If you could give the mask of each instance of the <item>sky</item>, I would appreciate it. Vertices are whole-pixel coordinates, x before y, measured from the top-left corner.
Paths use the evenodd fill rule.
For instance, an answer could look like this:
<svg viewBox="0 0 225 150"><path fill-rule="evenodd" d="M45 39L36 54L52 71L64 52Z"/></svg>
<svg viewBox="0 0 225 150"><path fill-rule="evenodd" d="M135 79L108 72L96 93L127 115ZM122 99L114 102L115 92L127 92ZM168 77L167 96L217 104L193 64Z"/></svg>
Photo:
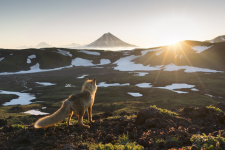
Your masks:
<svg viewBox="0 0 225 150"><path fill-rule="evenodd" d="M221 35L225 35L225 8L225 0L0 0L0 48L17 48L23 46L35 46L41 42L45 42L56 47L75 43L83 45L93 42L105 33L109 32L128 43L143 47L150 47L166 45L183 40L195 40L202 41L211 39Z"/></svg>

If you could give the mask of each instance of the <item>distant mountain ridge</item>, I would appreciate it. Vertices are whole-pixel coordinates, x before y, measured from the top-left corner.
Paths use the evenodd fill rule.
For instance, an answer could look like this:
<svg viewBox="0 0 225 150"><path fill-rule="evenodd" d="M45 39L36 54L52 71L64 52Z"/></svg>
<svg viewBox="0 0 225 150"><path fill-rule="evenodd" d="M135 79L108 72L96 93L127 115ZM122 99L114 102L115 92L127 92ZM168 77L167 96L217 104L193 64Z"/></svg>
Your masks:
<svg viewBox="0 0 225 150"><path fill-rule="evenodd" d="M213 72L225 71L225 52L224 50L225 46L225 42L214 43L194 41L184 41L179 43L179 46L175 47L170 45L145 49L138 49L122 51L114 51L90 50L86 49L80 50L81 49L73 50L75 49L57 48L43 48L42 50L38 50L35 48L20 50L4 49L0 49L0 74L7 72L16 72L33 70L40 71L53 70L57 69L70 68L74 66L87 66L91 67L100 66L104 68L111 68L115 70L130 71L141 71L162 70L166 71L177 70L184 70L187 72L192 70L197 69L203 72L208 69L216 70Z"/></svg>
<svg viewBox="0 0 225 150"><path fill-rule="evenodd" d="M219 36L211 40L207 40L206 42L215 43L221 42L225 42L225 35L220 35L222 36Z"/></svg>
<svg viewBox="0 0 225 150"><path fill-rule="evenodd" d="M95 41L91 43L88 45L86 46L88 47L92 47L96 48L100 47L101 48L106 47L104 48L115 47L137 47L137 46L127 43L121 40L109 32L102 35L102 36Z"/></svg>
<svg viewBox="0 0 225 150"><path fill-rule="evenodd" d="M34 47L36 48L47 48L52 47L52 46L44 42L43 42L39 43L39 44Z"/></svg>

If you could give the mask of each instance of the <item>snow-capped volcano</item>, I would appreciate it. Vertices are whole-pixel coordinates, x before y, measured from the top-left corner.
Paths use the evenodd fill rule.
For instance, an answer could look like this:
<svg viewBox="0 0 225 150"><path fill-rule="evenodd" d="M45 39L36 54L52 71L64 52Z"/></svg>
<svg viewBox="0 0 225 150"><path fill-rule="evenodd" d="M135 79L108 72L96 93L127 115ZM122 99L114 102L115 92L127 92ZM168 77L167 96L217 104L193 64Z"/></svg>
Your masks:
<svg viewBox="0 0 225 150"><path fill-rule="evenodd" d="M134 45L132 45L121 40L112 34L108 32L108 33L103 34L100 38L86 46L89 47L93 47L95 48L100 47L100 48L104 47L108 48L113 47L137 47Z"/></svg>

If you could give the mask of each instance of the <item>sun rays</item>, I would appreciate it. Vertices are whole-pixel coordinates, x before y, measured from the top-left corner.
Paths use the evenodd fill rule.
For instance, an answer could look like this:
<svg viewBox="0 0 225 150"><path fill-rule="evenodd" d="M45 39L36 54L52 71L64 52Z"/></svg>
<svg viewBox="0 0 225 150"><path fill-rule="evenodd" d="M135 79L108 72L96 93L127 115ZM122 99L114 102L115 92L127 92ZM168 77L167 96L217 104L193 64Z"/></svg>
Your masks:
<svg viewBox="0 0 225 150"><path fill-rule="evenodd" d="M148 59L146 60L145 61L145 65L148 61L149 63L151 59L156 60L158 59L162 61L157 64L162 66L162 67L157 73L153 83L153 85L156 85L165 66L170 64L174 64L174 67L179 66L187 66L194 67L191 60L192 55L194 55L192 50L192 46L186 41L182 41L175 44L170 44L172 45L162 47L163 52L158 56L156 55L158 51L157 51L150 55ZM174 70L175 81L171 81L173 82L180 83L178 82L182 81L182 76L179 75L179 71L177 69L175 72ZM196 80L198 81L202 88L204 88L205 87L198 73L194 72L195 77L196 75Z"/></svg>

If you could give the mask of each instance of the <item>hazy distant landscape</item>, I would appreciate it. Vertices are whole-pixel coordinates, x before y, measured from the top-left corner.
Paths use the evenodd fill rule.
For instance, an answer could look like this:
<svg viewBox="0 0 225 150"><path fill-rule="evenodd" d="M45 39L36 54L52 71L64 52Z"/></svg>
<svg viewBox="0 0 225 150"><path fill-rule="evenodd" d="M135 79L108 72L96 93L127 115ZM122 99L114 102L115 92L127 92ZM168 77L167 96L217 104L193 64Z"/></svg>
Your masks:
<svg viewBox="0 0 225 150"><path fill-rule="evenodd" d="M144 49L140 49L117 51L78 49L52 48L13 50L2 49L0 52L1 59L0 64L0 81L1 115L1 119L6 119L9 124L17 124L22 122L28 125L34 123L39 115L51 114L60 107L61 101L67 98L70 94L79 92L83 83L85 78L96 78L98 87L95 103L93 109L95 115L102 115L109 112L116 116L124 112L129 113L137 112L151 105L155 105L160 108L172 110L178 110L187 107L206 107L220 103L224 104L225 94L225 82L224 69L225 63L224 59L225 53L224 49L225 42L214 43L194 41L184 41L174 45L164 46Z"/></svg>

